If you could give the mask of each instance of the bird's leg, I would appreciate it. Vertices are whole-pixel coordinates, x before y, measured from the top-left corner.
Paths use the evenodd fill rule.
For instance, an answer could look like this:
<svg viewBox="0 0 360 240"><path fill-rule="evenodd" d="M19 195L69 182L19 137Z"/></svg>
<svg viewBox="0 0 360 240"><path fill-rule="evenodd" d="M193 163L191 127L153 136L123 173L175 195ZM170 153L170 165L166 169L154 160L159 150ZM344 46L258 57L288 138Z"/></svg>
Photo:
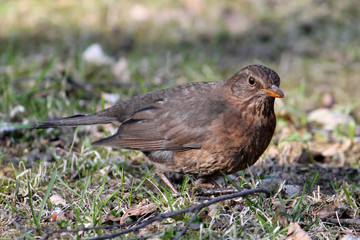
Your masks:
<svg viewBox="0 0 360 240"><path fill-rule="evenodd" d="M207 177L207 178L202 177L200 178L195 182L197 183L202 187L207 188L211 188L215 186L216 187L220 188L220 185L212 178Z"/></svg>
<svg viewBox="0 0 360 240"><path fill-rule="evenodd" d="M172 183L164 173L157 173L159 176L172 191L175 194L179 194L179 193Z"/></svg>

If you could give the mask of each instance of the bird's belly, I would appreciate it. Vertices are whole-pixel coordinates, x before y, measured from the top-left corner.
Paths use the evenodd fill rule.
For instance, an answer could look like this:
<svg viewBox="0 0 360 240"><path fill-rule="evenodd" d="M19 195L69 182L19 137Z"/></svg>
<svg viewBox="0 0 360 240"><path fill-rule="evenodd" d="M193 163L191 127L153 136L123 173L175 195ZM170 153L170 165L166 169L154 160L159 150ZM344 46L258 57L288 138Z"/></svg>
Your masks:
<svg viewBox="0 0 360 240"><path fill-rule="evenodd" d="M175 172L179 172L196 175L202 177L214 175L220 175L222 170L225 173L232 173L246 168L254 163L258 158L250 158L245 154L237 154L230 151L223 151L215 152L199 149L194 149L181 152L174 152L173 164L165 167L167 171ZM158 166L157 168L163 169L165 166Z"/></svg>
<svg viewBox="0 0 360 240"><path fill-rule="evenodd" d="M211 141L206 144L200 149L195 149L179 152L174 152L173 159L173 167L175 171L198 175L199 176L220 175L222 170L225 173L233 173L247 168L248 167L253 165L263 153L266 149L271 140L272 133L267 136L256 134L254 138L249 137L218 139L215 141ZM243 139L240 141L235 142L235 139Z"/></svg>
<svg viewBox="0 0 360 240"><path fill-rule="evenodd" d="M212 137L205 141L203 145L200 149L191 149L183 151L178 151L172 152L172 157L171 161L160 162L153 159L154 162L157 162L156 167L160 172L179 172L196 175L202 177L214 175L220 175L221 171L225 173L233 173L245 169L254 164L266 149L270 142L276 125L272 123L272 127L265 126L257 123L262 123L254 120L251 129L244 127L231 132L224 128L219 128L214 131Z"/></svg>

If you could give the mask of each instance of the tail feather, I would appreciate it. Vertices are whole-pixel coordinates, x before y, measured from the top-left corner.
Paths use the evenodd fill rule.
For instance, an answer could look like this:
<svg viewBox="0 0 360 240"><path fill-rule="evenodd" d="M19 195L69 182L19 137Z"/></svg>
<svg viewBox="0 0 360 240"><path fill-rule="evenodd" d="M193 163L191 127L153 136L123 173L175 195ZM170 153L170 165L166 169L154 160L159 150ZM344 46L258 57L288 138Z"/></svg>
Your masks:
<svg viewBox="0 0 360 240"><path fill-rule="evenodd" d="M117 122L117 119L115 117L107 116L100 116L97 114L86 114L84 115L77 115L69 117L51 120L49 120L41 122L36 122L32 124L31 128L35 129L48 128L52 128L64 126L68 126L70 127L75 126L86 125L105 124L110 123Z"/></svg>
<svg viewBox="0 0 360 240"><path fill-rule="evenodd" d="M91 143L94 146L101 146L112 147L116 147L113 143L115 142L113 141L115 137L113 134L112 136L105 138L99 140ZM117 146L118 148L120 147L118 146Z"/></svg>

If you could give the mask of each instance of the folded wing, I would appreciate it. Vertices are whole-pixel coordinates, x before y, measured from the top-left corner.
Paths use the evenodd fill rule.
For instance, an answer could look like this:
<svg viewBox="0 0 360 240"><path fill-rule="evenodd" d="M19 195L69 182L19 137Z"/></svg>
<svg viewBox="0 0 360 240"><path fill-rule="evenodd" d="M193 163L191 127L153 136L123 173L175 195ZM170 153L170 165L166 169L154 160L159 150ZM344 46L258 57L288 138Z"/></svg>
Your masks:
<svg viewBox="0 0 360 240"><path fill-rule="evenodd" d="M224 99L215 96L204 98L198 96L194 97L185 97L177 96L163 99L159 99L155 101L149 106L138 111L129 119L122 123L116 134L108 138L102 139L92 144L96 145L107 146L144 151L169 150L180 151L195 148L200 148L205 140L211 133L209 129L213 120L214 120L224 111L226 102Z"/></svg>

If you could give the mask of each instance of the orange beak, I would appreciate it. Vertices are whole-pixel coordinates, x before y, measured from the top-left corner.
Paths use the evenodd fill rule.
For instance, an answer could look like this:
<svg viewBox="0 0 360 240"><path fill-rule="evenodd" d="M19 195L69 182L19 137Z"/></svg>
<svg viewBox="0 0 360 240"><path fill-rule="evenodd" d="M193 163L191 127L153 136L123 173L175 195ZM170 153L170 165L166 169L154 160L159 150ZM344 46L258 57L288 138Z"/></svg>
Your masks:
<svg viewBox="0 0 360 240"><path fill-rule="evenodd" d="M272 86L270 89L259 89L259 90L264 92L269 96L277 98L284 98L285 96L284 94L277 86L273 85Z"/></svg>

